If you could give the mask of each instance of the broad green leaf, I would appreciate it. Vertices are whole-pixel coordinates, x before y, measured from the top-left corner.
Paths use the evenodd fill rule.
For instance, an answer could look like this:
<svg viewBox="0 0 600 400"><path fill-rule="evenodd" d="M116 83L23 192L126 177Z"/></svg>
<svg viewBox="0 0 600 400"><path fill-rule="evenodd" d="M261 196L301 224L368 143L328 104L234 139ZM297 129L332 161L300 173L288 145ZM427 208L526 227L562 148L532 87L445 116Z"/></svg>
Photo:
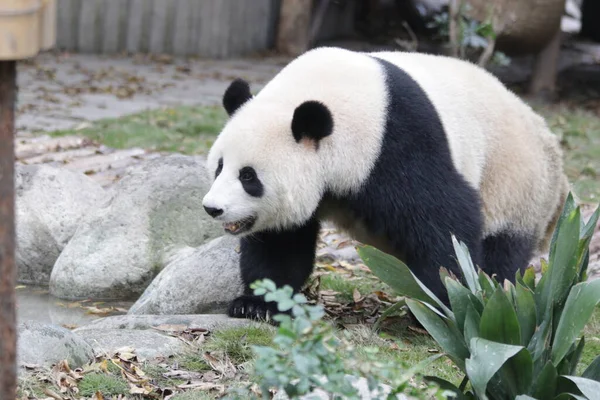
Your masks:
<svg viewBox="0 0 600 400"><path fill-rule="evenodd" d="M509 359L513 357L520 352L527 350L521 346L517 346L504 344L491 341L481 338L473 338L470 343L471 357L466 360L466 372L477 395L484 400L488 399L486 392L488 384L491 379Z"/></svg>
<svg viewBox="0 0 600 400"><path fill-rule="evenodd" d="M452 321L437 314L420 302L412 299L406 299L406 304L417 319L427 331L449 356L455 364L464 371L464 361L469 355L469 351L463 339L458 332L456 332L447 325Z"/></svg>
<svg viewBox="0 0 600 400"><path fill-rule="evenodd" d="M599 382L581 377L573 376L561 376L561 378L567 379L574 383L582 394L590 400L595 400L600 399L600 382Z"/></svg>
<svg viewBox="0 0 600 400"><path fill-rule="evenodd" d="M582 375L582 377L600 382L600 356L599 354L585 370Z"/></svg>
<svg viewBox="0 0 600 400"><path fill-rule="evenodd" d="M520 394L529 392L533 377L533 361L530 353L526 349L518 353L506 362L499 370L498 375L505 390L509 392L510 396L514 397Z"/></svg>
<svg viewBox="0 0 600 400"><path fill-rule="evenodd" d="M536 310L536 306L533 293L528 287L524 286L520 283L517 283L516 288L516 312L521 330L521 344L526 346L530 340L535 331L537 314Z"/></svg>
<svg viewBox="0 0 600 400"><path fill-rule="evenodd" d="M551 357L555 365L559 363L566 354L572 344L585 326L592 314L596 305L600 302L600 280L594 280L576 284L571 290L569 294L556 329L555 338L552 347Z"/></svg>
<svg viewBox="0 0 600 400"><path fill-rule="evenodd" d="M363 261L376 276L395 290L399 294L406 297L416 299L431 304L435 304L443 310L449 317L453 313L422 283L402 261L371 246L362 245L357 247L357 252Z"/></svg>
<svg viewBox="0 0 600 400"><path fill-rule="evenodd" d="M525 271L523 278L523 283L533 291L535 291L535 271L533 267L528 267Z"/></svg>
<svg viewBox="0 0 600 400"><path fill-rule="evenodd" d="M459 242L456 237L452 234L452 239L453 245L459 266L461 269L466 282L471 292L475 294L482 290L478 280L478 277L467 247L463 242Z"/></svg>
<svg viewBox="0 0 600 400"><path fill-rule="evenodd" d="M377 330L382 322L388 317L396 312L406 305L405 301L401 300L391 306L384 311L381 315L376 322L373 329Z"/></svg>
<svg viewBox="0 0 600 400"><path fill-rule="evenodd" d="M550 245L550 252L549 254L551 259L553 253L554 253L558 238L558 229L563 223L566 218L574 211L576 206L573 195L569 192L565 200L561 214L557 222L556 227L553 233Z"/></svg>
<svg viewBox="0 0 600 400"><path fill-rule="evenodd" d="M557 381L558 375L556 369L552 363L548 361L537 377L536 381L533 384L532 390L532 394L535 398L542 399L549 399L553 398L556 392L557 386Z"/></svg>
<svg viewBox="0 0 600 400"><path fill-rule="evenodd" d="M477 312L472 304L468 304L464 327L463 334L466 343L470 343L471 339L479 336L479 328L481 319L479 313Z"/></svg>
<svg viewBox="0 0 600 400"><path fill-rule="evenodd" d="M551 250L549 262L549 268L546 274L543 275L538 285L538 289L542 290L539 294L539 300L536 302L541 306L539 312L543 312L552 304L556 305L562 303L566 297L569 289L577 275L578 269L578 257L580 222L580 209L576 208L569 215L561 219L562 223L557 228L557 236L555 247Z"/></svg>
<svg viewBox="0 0 600 400"><path fill-rule="evenodd" d="M571 375L575 374L579 362L585 345L585 338L582 336L579 342L572 353L567 355L563 361L567 361L568 358L569 370L563 375Z"/></svg>
<svg viewBox="0 0 600 400"><path fill-rule="evenodd" d="M580 246L579 250L583 255L583 260L581 261L580 270L578 278L578 282L581 282L587 280L587 271L589 260L589 243L590 243L597 224L600 217L600 206L594 212L586 224L582 223Z"/></svg>
<svg viewBox="0 0 600 400"><path fill-rule="evenodd" d="M579 400L591 400L587 398L573 393L565 392L566 393L562 393L554 398L553 400L574 400L572 399Z"/></svg>
<svg viewBox="0 0 600 400"><path fill-rule="evenodd" d="M526 395L520 395L516 397L515 396L515 400L540 400L537 398Z"/></svg>
<svg viewBox="0 0 600 400"><path fill-rule="evenodd" d="M593 236L593 234L600 218L600 207L597 207L596 209L590 218L587 223L583 224L583 226L581 230L581 238L587 238Z"/></svg>
<svg viewBox="0 0 600 400"><path fill-rule="evenodd" d="M449 397L456 400L467 400L467 398L460 389L450 382L441 378L433 376L424 376L423 379L427 381L436 383L442 390L446 390L454 392L457 396Z"/></svg>
<svg viewBox="0 0 600 400"><path fill-rule="evenodd" d="M497 286L494 280L487 275L483 270L479 270L478 275L478 279L482 289L486 296L489 298L492 294Z"/></svg>
<svg viewBox="0 0 600 400"><path fill-rule="evenodd" d="M481 338L501 343L508 344L517 345L521 344L521 329L514 309L511 303L499 286L487 303L481 316L481 320L479 330Z"/></svg>
<svg viewBox="0 0 600 400"><path fill-rule="evenodd" d="M468 307L471 304L481 304L479 299L474 296L470 291L455 280L451 278L446 278L446 282L445 282L452 310L454 314L457 326L461 333L464 333L464 325Z"/></svg>
<svg viewBox="0 0 600 400"><path fill-rule="evenodd" d="M553 322L552 309L547 311L548 314L536 330L527 347L533 358L534 362L534 371L536 372L541 370L549 359L550 353L550 345Z"/></svg>

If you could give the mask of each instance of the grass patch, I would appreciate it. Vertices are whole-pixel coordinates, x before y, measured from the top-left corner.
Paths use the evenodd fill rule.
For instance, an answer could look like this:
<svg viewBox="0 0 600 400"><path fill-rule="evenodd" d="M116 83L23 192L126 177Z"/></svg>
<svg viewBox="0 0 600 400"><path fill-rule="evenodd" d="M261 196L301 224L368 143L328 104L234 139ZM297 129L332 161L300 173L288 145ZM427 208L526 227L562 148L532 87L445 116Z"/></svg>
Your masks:
<svg viewBox="0 0 600 400"><path fill-rule="evenodd" d="M51 132L53 136L79 135L84 136L110 147L122 149L135 147L139 147L155 151L180 152L186 154L202 154L207 152L228 117L221 106L182 106L181 107L157 109L143 112L119 118L98 120L81 129L62 130Z"/></svg>
<svg viewBox="0 0 600 400"><path fill-rule="evenodd" d="M387 361L394 361L409 368L441 351L440 347L435 342L430 336L424 335L419 335L412 333L407 330L407 324L403 324L396 330L381 334L378 334L369 327L365 326L349 329L350 334L349 338L354 345L356 345L358 357L367 361L367 348L376 346L379 350L378 357L382 362ZM428 365L420 372L425 375L434 375L450 381L458 386L462 379L461 371L449 360L443 357ZM385 340L386 336L394 340Z"/></svg>
<svg viewBox="0 0 600 400"><path fill-rule="evenodd" d="M533 108L545 118L551 130L560 138L564 150L565 172L573 186L574 193L583 201L597 203L600 199L600 116L593 112L580 108L568 106L564 104L552 105L532 104Z"/></svg>
<svg viewBox="0 0 600 400"><path fill-rule="evenodd" d="M104 396L110 396L125 395L129 392L129 388L126 382L122 378L107 374L92 373L85 375L78 385L80 395L84 397L92 397L96 392L100 392Z"/></svg>
<svg viewBox="0 0 600 400"><path fill-rule="evenodd" d="M321 276L320 280L321 290L332 290L338 292L337 298L341 301L346 302L352 302L355 289L362 295L365 295L377 291L391 292L389 286L379 280L372 275L364 273L354 273L354 276L348 277L335 273L330 273Z"/></svg>
<svg viewBox="0 0 600 400"><path fill-rule="evenodd" d="M241 364L251 360L255 357L251 346L270 346L275 333L275 329L265 324L260 326L252 326L226 329L215 333L202 347L202 351L214 352L222 352L226 353L234 364Z"/></svg>

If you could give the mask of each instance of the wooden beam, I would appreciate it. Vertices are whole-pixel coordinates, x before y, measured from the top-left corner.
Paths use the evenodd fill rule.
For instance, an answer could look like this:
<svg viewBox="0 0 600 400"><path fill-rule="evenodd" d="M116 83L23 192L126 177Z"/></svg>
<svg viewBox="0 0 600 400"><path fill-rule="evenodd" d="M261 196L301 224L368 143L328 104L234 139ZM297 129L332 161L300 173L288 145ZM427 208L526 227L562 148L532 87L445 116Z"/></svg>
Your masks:
<svg viewBox="0 0 600 400"><path fill-rule="evenodd" d="M16 61L0 61L0 400L12 400L16 398L16 342L17 338L16 327L16 300L15 291L16 277L15 262L14 187L14 126L16 90Z"/></svg>

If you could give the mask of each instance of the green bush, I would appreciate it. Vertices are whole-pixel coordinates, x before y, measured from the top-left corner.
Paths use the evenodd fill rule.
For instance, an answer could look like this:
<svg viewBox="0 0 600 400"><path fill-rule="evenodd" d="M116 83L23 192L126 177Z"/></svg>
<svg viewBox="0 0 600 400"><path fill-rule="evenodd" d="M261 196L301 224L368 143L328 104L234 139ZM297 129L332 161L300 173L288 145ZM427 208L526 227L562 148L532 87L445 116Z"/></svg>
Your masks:
<svg viewBox="0 0 600 400"><path fill-rule="evenodd" d="M449 357L466 375L459 388L436 377L427 377L442 387L454 391L457 399L526 400L600 399L600 354L580 376L576 376L576 370L585 342L584 337L578 338L600 300L600 280L586 281L586 273L589 257L589 244L600 215L600 207L585 224L571 194L569 194L552 239L548 262L543 262L541 279L536 283L533 267L529 267L523 274L517 273L515 284L505 281L502 285L479 269L475 269L466 246L452 237L455 251L466 285L442 267L440 275L445 284L451 309L447 307L413 275L407 266L395 258L369 246L359 246L359 254L371 271L404 297L408 308Z"/></svg>
<svg viewBox="0 0 600 400"><path fill-rule="evenodd" d="M440 357L440 355L433 356L418 365L408 368L395 362L378 360L378 347L367 348L368 357L359 357L354 347L346 337L337 337L332 325L323 320L325 314L322 305L309 305L306 298L301 294L294 294L291 287L276 288L275 284L269 280L255 282L253 286L255 295L265 295L266 301L275 301L280 312L291 311L292 315L282 314L275 315L273 319L279 322L277 333L273 341L274 346L252 346L257 356L253 367L254 381L257 383L264 399L270 398L270 390L283 391L291 399L300 397L318 389L325 392L333 399L361 399L350 379L363 377L367 380L369 389L377 399L397 399L396 394L404 394L414 399L445 399L445 392L434 383L424 383L418 387L410 381L416 378L419 370L428 363ZM255 398L256 396L249 387L230 391L229 398ZM390 386L389 392L384 395L382 382Z"/></svg>

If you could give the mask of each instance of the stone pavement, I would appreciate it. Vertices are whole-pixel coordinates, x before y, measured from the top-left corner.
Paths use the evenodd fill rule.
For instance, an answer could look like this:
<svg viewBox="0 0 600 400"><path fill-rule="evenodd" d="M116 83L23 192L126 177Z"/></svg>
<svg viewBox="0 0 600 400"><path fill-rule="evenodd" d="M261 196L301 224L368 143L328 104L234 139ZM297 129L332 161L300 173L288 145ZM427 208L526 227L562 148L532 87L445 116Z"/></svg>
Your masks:
<svg viewBox="0 0 600 400"><path fill-rule="evenodd" d="M170 57L135 57L45 53L28 62L20 63L18 72L17 137L16 150L17 162L26 164L41 163L60 165L86 173L107 186L116 180L126 168L145 159L158 156L140 148L120 150L111 149L78 136L52 138L39 132L85 127L90 121L106 118L114 118L143 111L167 106L220 104L223 92L233 78L242 77L251 82L253 91L258 89L280 70L287 60L283 58L251 58L227 60L196 60L174 59Z"/></svg>

